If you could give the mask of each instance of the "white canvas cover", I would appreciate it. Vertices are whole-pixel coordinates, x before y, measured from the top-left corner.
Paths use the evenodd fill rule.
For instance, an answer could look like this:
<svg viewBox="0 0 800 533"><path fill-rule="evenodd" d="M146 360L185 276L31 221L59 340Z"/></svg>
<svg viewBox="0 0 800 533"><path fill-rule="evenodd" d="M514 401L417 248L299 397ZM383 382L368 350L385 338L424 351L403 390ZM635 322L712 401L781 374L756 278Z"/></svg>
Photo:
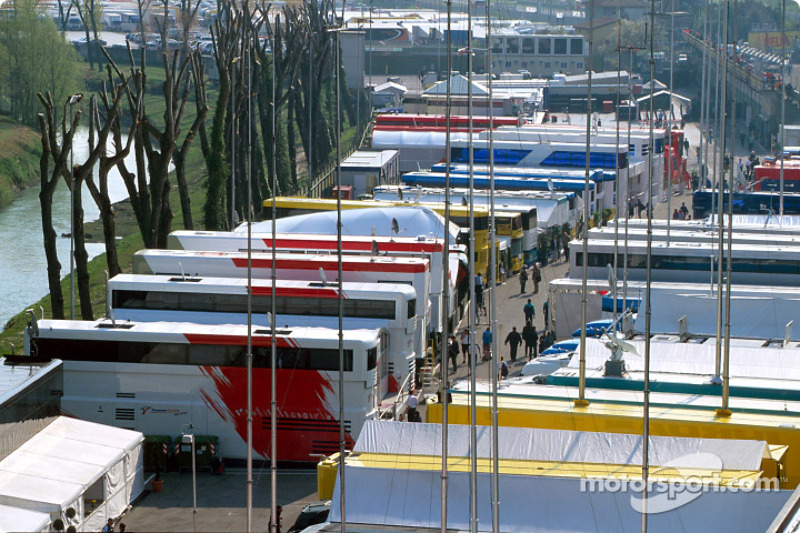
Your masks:
<svg viewBox="0 0 800 533"><path fill-rule="evenodd" d="M429 208L421 206L402 206L353 209L342 210L342 234L347 235L371 236L374 227L377 236L388 236L415 237L422 236L444 239L444 218ZM321 212L287 217L277 220L276 227L278 233L336 234L337 211ZM253 233L272 233L272 221L253 223ZM455 242L460 231L457 225L451 223L450 228L451 242ZM392 233L392 219L397 219L400 233ZM236 228L237 232L247 231L246 223Z"/></svg>
<svg viewBox="0 0 800 533"><path fill-rule="evenodd" d="M731 336L742 337L769 338L783 338L786 324L793 319L800 326L800 301L792 296L777 292L763 297L731 295ZM682 316L687 315L689 331L694 334L715 334L717 321L717 297L706 294L702 295L694 293L684 294L653 289L651 293L651 332L674 333L678 331L678 321ZM639 313L634 326L637 331L644 331L644 313ZM770 280L765 275L765 283Z"/></svg>
<svg viewBox="0 0 800 533"><path fill-rule="evenodd" d="M743 377L765 379L800 380L800 350L786 349L730 346L730 376L735 377ZM715 343L696 344L692 343L669 343L651 342L651 352L650 371L654 373L666 373L704 375L713 376L715 371ZM612 353L598 339L587 339L586 348L586 368L601 368ZM626 353L624 357L627 370L631 372L643 372L644 368L644 341L625 341L634 346L638 354ZM579 358L573 356L568 367L576 370L579 365Z"/></svg>
<svg viewBox="0 0 800 533"><path fill-rule="evenodd" d="M51 522L50 514L3 505L0 505L0 533L20 531L36 533L49 531Z"/></svg>
<svg viewBox="0 0 800 533"><path fill-rule="evenodd" d="M619 465L642 464L641 447L643 440L640 435L508 427L499 427L499 458L506 459ZM768 453L766 441L759 441L664 437L650 436L650 464L655 465L718 468L720 464L714 458L721 460L723 470L761 471L761 460ZM427 424L368 420L364 424L353 452L409 455L441 456L441 425ZM469 426L463 425L449 425L448 455L454 457L469 457ZM478 457L490 457L491 443L491 426L478 426ZM698 455L711 453L715 458ZM711 459L712 464L703 462Z"/></svg>
<svg viewBox="0 0 800 533"><path fill-rule="evenodd" d="M640 497L639 493L623 490L595 492L581 489L582 480L558 478L501 474L499 482L500 502L500 531L517 533L538 532L581 532L638 533L641 529L641 514L632 507ZM346 519L349 524L357 523L402 526L410 528L440 528L441 472L359 467L347 465L346 470ZM709 492L700 493L696 499L669 511L649 515L648 528L649 533L702 532L747 532L764 531L789 497L791 491L751 492ZM468 473L450 471L448 475L448 531L470 531L470 486ZM478 474L478 531L492 531L491 501L491 480L489 474ZM339 484L337 480L329 518L330 522L341 522ZM656 501L650 498L649 509Z"/></svg>
<svg viewBox="0 0 800 533"><path fill-rule="evenodd" d="M70 524L64 513L70 506L77 512L73 523L87 530L100 530L108 517L118 517L130 502L141 493L144 487L141 454L143 435L137 432L65 417L59 417L0 463L0 504L47 513L51 519L62 518L66 525ZM86 500L97 500L98 505L84 521L84 502Z"/></svg>

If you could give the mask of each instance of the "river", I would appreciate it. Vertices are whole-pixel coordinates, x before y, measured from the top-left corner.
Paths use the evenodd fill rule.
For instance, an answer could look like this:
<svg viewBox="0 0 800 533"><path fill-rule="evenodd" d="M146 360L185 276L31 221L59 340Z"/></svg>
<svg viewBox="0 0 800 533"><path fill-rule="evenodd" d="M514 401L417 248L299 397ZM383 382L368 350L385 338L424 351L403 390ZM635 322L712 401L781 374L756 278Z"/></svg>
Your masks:
<svg viewBox="0 0 800 533"><path fill-rule="evenodd" d="M48 294L47 267L43 246L39 200L39 185L18 195L12 204L0 210L0 329L12 317ZM59 236L57 243L62 278L69 276L69 258L70 238L60 236L69 232L69 190L62 180L53 198L53 213L55 230ZM115 168L109 175L109 193L113 203L127 198L127 189ZM85 223L99 219L99 211L84 184L82 195ZM88 134L85 130L76 134L74 159L76 163L82 162L88 155ZM91 259L104 252L103 243L86 244ZM69 291L64 294L66 308L69 309ZM133 165L134 159L133 154L127 159L129 167Z"/></svg>

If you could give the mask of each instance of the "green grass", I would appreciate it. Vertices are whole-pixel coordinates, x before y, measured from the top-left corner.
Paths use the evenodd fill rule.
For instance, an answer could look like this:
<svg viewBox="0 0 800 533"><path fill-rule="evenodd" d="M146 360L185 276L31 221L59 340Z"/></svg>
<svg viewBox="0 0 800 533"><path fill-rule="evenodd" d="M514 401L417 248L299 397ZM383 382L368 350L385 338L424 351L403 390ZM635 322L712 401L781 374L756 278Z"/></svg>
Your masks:
<svg viewBox="0 0 800 533"><path fill-rule="evenodd" d="M0 159L0 207L6 206L12 202L17 193L39 182L39 161L40 146L38 132L26 126L19 124L7 117L0 116Z"/></svg>

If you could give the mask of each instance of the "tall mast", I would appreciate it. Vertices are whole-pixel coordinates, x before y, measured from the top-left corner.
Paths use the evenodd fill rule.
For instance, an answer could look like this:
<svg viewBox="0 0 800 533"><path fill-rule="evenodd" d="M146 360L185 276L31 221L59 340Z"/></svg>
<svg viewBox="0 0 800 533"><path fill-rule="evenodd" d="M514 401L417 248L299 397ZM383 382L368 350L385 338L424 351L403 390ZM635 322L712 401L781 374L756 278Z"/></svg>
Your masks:
<svg viewBox="0 0 800 533"><path fill-rule="evenodd" d="M270 421L271 451L270 456L271 492L271 508L270 533L277 533L280 525L277 521L277 393L277 331L276 327L277 317L276 297L277 299L276 246L277 239L276 222L277 218L276 197L278 188L277 173L277 147L275 103L276 99L276 76L277 72L276 55L278 48L277 34L274 33L272 47L272 77L271 113L272 145L271 171L272 178L271 182L272 196L271 206L272 210L272 229L271 258L273 267L271 271L271 366L270 393L271 417Z"/></svg>
<svg viewBox="0 0 800 533"><path fill-rule="evenodd" d="M650 62L650 86L649 102L650 106L649 119L648 180L647 229L646 260L645 317L645 345L643 399L643 432L642 455L642 491L641 532L646 533L648 528L648 511L647 507L649 474L649 434L650 430L649 411L650 392L651 306L651 265L653 200L652 189L654 174L654 92L655 85L654 36L655 0L651 0Z"/></svg>
<svg viewBox="0 0 800 533"><path fill-rule="evenodd" d="M669 73L670 77L669 84L669 112L667 116L669 121L668 130L668 137L670 149L670 155L668 165L669 170L667 184L667 222L666 243L669 247L670 240L672 212L671 204L672 198L672 186L673 174L675 170L673 167L673 161L677 161L679 147L672 147L672 140L673 112L673 72L674 56L673 52L674 48L674 13L675 11L674 0L672 0L670 18L670 68Z"/></svg>
<svg viewBox="0 0 800 533"><path fill-rule="evenodd" d="M621 187L620 166L618 163L616 171L617 175L616 184L615 205L614 246L613 269L613 281L611 289L613 300L613 318L615 325L617 321L617 311L618 301L617 280L619 276L618 268L619 234L619 227ZM617 151L620 143L620 128L619 123L620 119L621 79L621 24L620 1L618 0L617 5L618 31L617 50L618 54L617 83L617 97L616 101L617 109L617 120L615 121L616 143ZM626 153L629 149L629 145L626 145ZM626 168L626 177L628 172Z"/></svg>
<svg viewBox="0 0 800 533"><path fill-rule="evenodd" d="M345 364L343 334L343 316L344 312L342 278L343 274L342 257L342 237L341 172L341 137L340 130L341 120L340 97L340 34L342 27L337 25L335 33L335 61L336 105L336 162L337 214L337 289L338 311L338 341L339 363L338 383L339 409L339 433L340 441L338 470L340 485L340 504L341 524L340 529L342 533L346 532L345 493L345 462L346 442L344 402L344 378ZM342 25L344 22L345 0L342 0ZM336 23L334 10L334 25Z"/></svg>
<svg viewBox="0 0 800 533"><path fill-rule="evenodd" d="M472 86L473 80L472 41L472 21L471 2L467 2L467 8L468 28L467 33L467 51L468 101L468 154L469 170L469 209L470 249L469 260L470 282L470 310L469 317L470 343L468 356L469 360L470 384L470 527L471 533L478 533L477 464L477 430L476 357L475 348L477 344L476 333L476 316L479 310L475 308L476 301L475 286L475 245L474 200L473 196L474 186L473 116Z"/></svg>
<svg viewBox="0 0 800 533"><path fill-rule="evenodd" d="M717 301L717 318L715 364L715 381L719 380L721 370L722 346L723 299L722 295L723 285L723 269L724 209L724 163L727 119L727 89L728 53L727 49L728 35L729 0L725 0L725 14L724 25L722 26L723 34L722 55L718 58L722 65L722 70L720 106L720 126L717 145L718 151L716 169L718 188L714 196L718 196L718 258Z"/></svg>
<svg viewBox="0 0 800 533"><path fill-rule="evenodd" d="M784 163L785 137L785 124L786 118L785 113L786 87L786 69L785 50L786 28L786 1L782 0L781 51L780 61L781 69L781 122L780 143L781 147L780 168L780 178L779 213L781 217L781 224L784 213Z"/></svg>
<svg viewBox="0 0 800 533"><path fill-rule="evenodd" d="M489 287L492 341L491 345L492 355L491 383L492 387L492 429L491 434L492 444L492 533L499 533L500 529L499 459L498 400L499 351L498 340L496 288L497 288L497 258L495 245L496 237L495 203L494 156L493 133L493 98L491 24L491 0L487 0L486 6L487 14L487 45L489 116L489 166L490 188L490 259L489 274L486 279Z"/></svg>
<svg viewBox="0 0 800 533"><path fill-rule="evenodd" d="M443 308L441 316L446 317L443 321L443 337L447 351L442 353L441 362L442 444L441 489L441 533L447 533L448 459L448 441L449 377L448 372L450 319L449 315L450 303L449 253L450 239L450 171L451 159L450 146L451 124L451 22L452 0L447 0L447 22L446 55L447 72L446 87L446 147L445 159L446 163L444 200L445 206L445 219L442 274L443 278Z"/></svg>
<svg viewBox="0 0 800 533"><path fill-rule="evenodd" d="M706 0L704 6L702 47L703 53L702 57L701 94L700 129L700 139L697 153L698 155L698 163L700 167L700 178L698 182L698 188L702 188L702 186L705 182L705 158L703 154L705 137L706 111L707 107L706 96L707 60L708 60L707 45L708 26L709 0ZM687 153L687 161L689 156Z"/></svg>
<svg viewBox="0 0 800 533"><path fill-rule="evenodd" d="M246 470L247 474L247 529L248 533L252 531L253 494L253 456L252 452L253 440L253 365L252 342L252 207L252 178L251 174L252 142L251 90L252 74L249 39L249 33L245 33L243 43L247 69L247 144L246 174L247 180L247 238L248 242L247 257L247 328L248 332L247 343L247 426L246 430L247 440ZM249 4L245 3L246 16L250 16Z"/></svg>
<svg viewBox="0 0 800 533"><path fill-rule="evenodd" d="M586 374L586 345L587 333L586 329L587 315L587 305L588 289L587 285L588 271L588 239L590 192L590 155L592 108L592 76L593 46L594 0L589 0L589 30L588 79L586 123L585 169L584 185L582 239L583 237L581 260L582 267L581 304L581 323L579 371L579 398L574 402L576 406L585 406L589 403L585 398Z"/></svg>
<svg viewBox="0 0 800 533"><path fill-rule="evenodd" d="M729 403L729 376L730 354L730 321L731 299L731 281L732 236L733 230L732 221L734 174L735 140L736 110L736 92L734 87L731 92L732 99L731 106L731 121L730 150L731 154L730 181L728 193L728 222L727 245L726 278L725 305L725 321L724 352L722 382L722 407L716 412L720 416L730 416ZM738 4L734 1L733 28L733 57L736 57L737 20ZM726 54L726 64L728 59Z"/></svg>

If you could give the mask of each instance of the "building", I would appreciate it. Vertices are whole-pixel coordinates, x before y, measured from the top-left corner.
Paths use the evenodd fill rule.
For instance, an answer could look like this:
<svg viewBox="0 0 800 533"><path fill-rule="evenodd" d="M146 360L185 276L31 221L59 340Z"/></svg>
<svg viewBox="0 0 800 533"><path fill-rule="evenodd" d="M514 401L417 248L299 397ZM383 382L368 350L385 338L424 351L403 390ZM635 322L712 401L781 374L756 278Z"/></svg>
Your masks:
<svg viewBox="0 0 800 533"><path fill-rule="evenodd" d="M398 183L400 174L399 163L399 152L395 150L358 150L341 163L341 181L343 188L352 187L352 197L355 198L363 194L371 194L375 186L380 185Z"/></svg>
<svg viewBox="0 0 800 533"><path fill-rule="evenodd" d="M493 55L492 68L495 73L527 71L532 77L549 77L555 72L570 74L577 74L585 72L586 57L588 53L588 46L583 36L575 34L572 28L564 29L564 33L555 33L552 29L548 33L536 34L522 33L520 30L509 28L492 35L492 51Z"/></svg>

